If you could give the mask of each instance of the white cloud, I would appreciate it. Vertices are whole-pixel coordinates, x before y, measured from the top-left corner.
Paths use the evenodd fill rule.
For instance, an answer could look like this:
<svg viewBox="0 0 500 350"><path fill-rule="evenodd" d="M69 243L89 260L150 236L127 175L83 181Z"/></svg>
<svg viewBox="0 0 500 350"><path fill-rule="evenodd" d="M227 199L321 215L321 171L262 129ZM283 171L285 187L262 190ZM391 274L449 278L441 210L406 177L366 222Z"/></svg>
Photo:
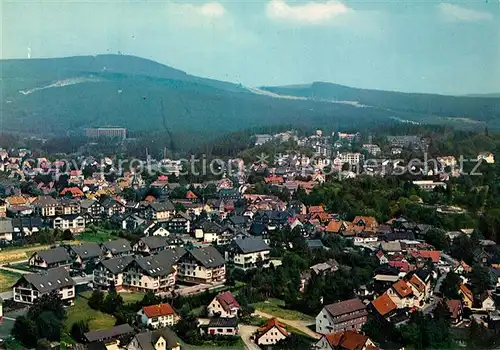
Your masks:
<svg viewBox="0 0 500 350"><path fill-rule="evenodd" d="M323 2L309 2L305 4L288 4L283 0L272 0L267 3L266 13L268 17L274 20L281 20L297 22L307 24L321 24L329 22L337 17L348 13L353 10L342 3L334 0Z"/></svg>
<svg viewBox="0 0 500 350"><path fill-rule="evenodd" d="M487 20L491 20L493 16L489 13L470 9L454 4L448 3L439 3L438 7L445 20L455 22L459 21L466 22L473 22Z"/></svg>
<svg viewBox="0 0 500 350"><path fill-rule="evenodd" d="M167 10L168 14L184 17L196 19L204 18L213 20L223 18L227 12L225 8L221 3L217 2L210 2L202 4L195 4L185 3L171 2L167 4Z"/></svg>

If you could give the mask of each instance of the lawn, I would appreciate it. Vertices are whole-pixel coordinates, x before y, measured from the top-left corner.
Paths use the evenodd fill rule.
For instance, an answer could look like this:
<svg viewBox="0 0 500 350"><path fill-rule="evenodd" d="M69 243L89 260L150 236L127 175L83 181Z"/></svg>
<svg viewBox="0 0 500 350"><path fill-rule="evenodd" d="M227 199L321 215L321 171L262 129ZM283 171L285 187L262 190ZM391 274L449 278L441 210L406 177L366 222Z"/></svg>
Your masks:
<svg viewBox="0 0 500 350"><path fill-rule="evenodd" d="M69 333L73 324L78 321L83 320L89 320L89 326L90 330L95 330L109 328L115 326L115 318L112 316L99 311L94 310L89 307L87 303L87 299L78 296L75 300L75 304L67 309L67 318L65 322L65 327L67 332Z"/></svg>
<svg viewBox="0 0 500 350"><path fill-rule="evenodd" d="M0 270L0 292L3 292L12 290L12 286L21 276L21 274L3 270Z"/></svg>
<svg viewBox="0 0 500 350"><path fill-rule="evenodd" d="M137 302L142 300L145 294L144 293L132 292L120 292L119 294L121 295L123 299L125 304L129 304ZM84 298L87 299L91 297L92 293L92 291L86 291L79 294Z"/></svg>
<svg viewBox="0 0 500 350"><path fill-rule="evenodd" d="M305 314L298 311L288 309L284 308L285 303L281 300L277 299L269 299L266 301L256 303L252 305L256 308L255 309L274 316L289 320L295 320L310 321L314 320L314 317Z"/></svg>
<svg viewBox="0 0 500 350"><path fill-rule="evenodd" d="M112 235L112 230L107 230L99 228L95 231L97 232L92 232L88 230L83 233L74 236L76 237L74 238L82 242L91 242L100 243L111 240L115 240L119 237Z"/></svg>

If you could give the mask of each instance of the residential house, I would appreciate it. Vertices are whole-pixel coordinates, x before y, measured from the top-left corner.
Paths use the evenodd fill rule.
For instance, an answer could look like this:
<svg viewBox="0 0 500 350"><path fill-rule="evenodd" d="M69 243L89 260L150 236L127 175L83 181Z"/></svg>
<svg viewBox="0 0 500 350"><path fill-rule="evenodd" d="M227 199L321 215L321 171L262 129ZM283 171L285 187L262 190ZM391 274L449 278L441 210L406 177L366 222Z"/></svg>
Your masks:
<svg viewBox="0 0 500 350"><path fill-rule="evenodd" d="M55 268L39 273L31 273L22 275L13 287L13 300L20 303L33 304L37 298L55 291L60 295L62 301L67 305L71 305L74 303L75 293L75 283L68 273L68 271L63 268Z"/></svg>
<svg viewBox="0 0 500 350"><path fill-rule="evenodd" d="M57 202L55 213L56 216L60 216L71 215L80 214L81 209L79 200L71 198L60 198Z"/></svg>
<svg viewBox="0 0 500 350"><path fill-rule="evenodd" d="M37 233L43 228L43 223L41 217L24 217L20 218L12 218L13 233L13 237L12 235L13 240L20 240Z"/></svg>
<svg viewBox="0 0 500 350"><path fill-rule="evenodd" d="M7 213L7 204L4 200L0 199L0 218L5 218Z"/></svg>
<svg viewBox="0 0 500 350"><path fill-rule="evenodd" d="M384 293L370 303L371 307L375 309L381 317L387 318L391 316L397 309L398 307L387 293Z"/></svg>
<svg viewBox="0 0 500 350"><path fill-rule="evenodd" d="M462 261L456 263L455 268L454 266L453 272L457 274L462 275L470 273L472 270L472 268L462 260Z"/></svg>
<svg viewBox="0 0 500 350"><path fill-rule="evenodd" d="M14 232L14 228L12 223L12 219L5 218L1 218L3 219L0 219L0 241L4 241L11 242L13 239Z"/></svg>
<svg viewBox="0 0 500 350"><path fill-rule="evenodd" d="M127 323L105 329L101 329L93 331L88 332L84 334L84 338L87 343L100 342L105 342L107 343L112 340L116 340L123 337L134 334L134 329Z"/></svg>
<svg viewBox="0 0 500 350"><path fill-rule="evenodd" d="M333 259L330 259L325 262L316 264L310 267L308 270L304 271L300 274L301 282L299 288L299 292L303 293L308 282L311 279L313 271L317 275L322 275L329 272L332 273L338 270L340 266L337 261Z"/></svg>
<svg viewBox="0 0 500 350"><path fill-rule="evenodd" d="M217 283L221 283L225 282L226 276L225 260L215 247L211 246L194 248L187 251L180 259L178 263L178 280L189 283L202 283L206 284Z"/></svg>
<svg viewBox="0 0 500 350"><path fill-rule="evenodd" d="M114 198L107 196L101 197L99 200L99 205L101 206L102 210L102 215L109 217L111 217L125 213L125 206L119 201Z"/></svg>
<svg viewBox="0 0 500 350"><path fill-rule="evenodd" d="M166 237L159 235L149 236L140 238L138 242L132 248L134 252L146 254L155 254L163 250L168 249L169 243Z"/></svg>
<svg viewBox="0 0 500 350"><path fill-rule="evenodd" d="M177 212L171 219L166 222L166 228L169 232L174 233L189 233L191 229L191 220L190 216L183 212Z"/></svg>
<svg viewBox="0 0 500 350"><path fill-rule="evenodd" d="M378 227L378 223L374 217L360 216L356 216L353 221L353 224L358 226L362 226L364 229L364 231L372 232L376 232Z"/></svg>
<svg viewBox="0 0 500 350"><path fill-rule="evenodd" d="M226 318L237 317L240 306L236 299L230 291L226 291L219 294L211 301L207 308L209 318L216 316Z"/></svg>
<svg viewBox="0 0 500 350"><path fill-rule="evenodd" d="M167 221L174 215L175 211L174 204L170 201L166 201L164 202L153 202L149 204L145 211L146 218L155 221Z"/></svg>
<svg viewBox="0 0 500 350"><path fill-rule="evenodd" d="M151 331L149 330L144 332L138 333L134 336L127 346L125 350L180 350L181 348L176 335L171 329L167 328L162 328Z"/></svg>
<svg viewBox="0 0 500 350"><path fill-rule="evenodd" d="M254 268L260 266L265 267L269 267L269 258L270 248L261 237L244 237L243 238L235 239L231 242L227 258L231 262L237 267L244 270Z"/></svg>
<svg viewBox="0 0 500 350"><path fill-rule="evenodd" d="M486 291L480 295L478 302L481 310L491 311L496 309L495 302L490 292Z"/></svg>
<svg viewBox="0 0 500 350"><path fill-rule="evenodd" d="M121 256L128 255L132 253L132 248L129 242L125 239L121 238L121 239L112 240L101 244L101 248L103 251L106 258L118 257Z"/></svg>
<svg viewBox="0 0 500 350"><path fill-rule="evenodd" d="M139 323L143 326L150 328L156 329L166 327L170 327L176 324L180 318L171 306L170 304L166 303L160 304L141 307L143 308L137 312L137 318Z"/></svg>
<svg viewBox="0 0 500 350"><path fill-rule="evenodd" d="M72 262L71 258L67 251L63 246L54 248L42 251L36 252L29 258L28 262L29 266L36 268L43 269L49 269L57 267L62 267L69 268Z"/></svg>
<svg viewBox="0 0 500 350"><path fill-rule="evenodd" d="M268 346L273 345L287 338L290 334L286 329L284 325L279 322L276 318L271 318L261 327L257 331L255 337L255 341L258 345L263 346Z"/></svg>
<svg viewBox="0 0 500 350"><path fill-rule="evenodd" d="M213 336L237 336L239 332L238 321L236 317L229 318L217 317L215 318L211 318L206 326L206 334ZM204 333L205 326L201 329Z"/></svg>
<svg viewBox="0 0 500 350"><path fill-rule="evenodd" d="M195 229L195 238L204 241L202 242L210 243L217 242L219 238L223 231L223 227L215 222L209 221L205 221Z"/></svg>
<svg viewBox="0 0 500 350"><path fill-rule="evenodd" d="M67 229L74 233L80 233L85 231L85 219L82 215L78 214L73 214L69 215L61 216L54 217L53 222L52 220L53 225L53 229L58 229L63 231Z"/></svg>
<svg viewBox="0 0 500 350"><path fill-rule="evenodd" d="M101 258L104 254L100 246L96 243L85 243L83 244L70 246L69 253L75 265L79 266L80 268L84 268L90 263L97 263Z"/></svg>
<svg viewBox="0 0 500 350"><path fill-rule="evenodd" d="M83 198L84 196L84 194L80 188L76 187L66 187L68 188L64 188L60 193L61 196L65 196L73 198Z"/></svg>
<svg viewBox="0 0 500 350"><path fill-rule="evenodd" d="M415 303L414 298L413 290L411 286L405 281L401 279L395 283L388 289L386 293L397 306L398 309L403 308L409 308L413 307Z"/></svg>
<svg viewBox="0 0 500 350"><path fill-rule="evenodd" d="M35 215L38 215L42 217L52 217L56 216L56 209L59 204L57 200L50 196L40 196L35 199L32 204L34 208L34 211Z"/></svg>
<svg viewBox="0 0 500 350"><path fill-rule="evenodd" d="M164 250L155 255L144 257L140 257L135 259L125 267L123 281L124 288L128 290L139 292L145 292L152 291L155 293L165 293L173 290L177 279L177 271L176 264L180 257L185 254L185 250L181 248Z"/></svg>
<svg viewBox="0 0 500 350"><path fill-rule="evenodd" d="M80 201L80 212L83 214L90 214L90 216L96 218L100 217L103 213L104 212L104 208L101 203L97 200L93 199L84 199Z"/></svg>
<svg viewBox="0 0 500 350"><path fill-rule="evenodd" d="M355 329L359 330L366 321L368 316L365 305L357 298L355 298L328 305L325 305L321 311L316 317L316 333L324 334L350 329Z"/></svg>
<svg viewBox="0 0 500 350"><path fill-rule="evenodd" d="M451 315L452 324L456 325L457 324L461 322L463 318L463 305L461 300L447 300L446 302Z"/></svg>
<svg viewBox="0 0 500 350"><path fill-rule="evenodd" d="M379 261L380 264L382 265L388 263L388 259L384 253L385 252L381 249L380 249L376 252L376 256Z"/></svg>
<svg viewBox="0 0 500 350"><path fill-rule="evenodd" d="M482 152L478 154L477 159L479 161L483 161L486 163L491 164L495 164L495 161L494 154L490 152Z"/></svg>
<svg viewBox="0 0 500 350"><path fill-rule="evenodd" d="M459 287L458 293L462 296L463 304L465 307L472 308L474 303L474 298L472 293L468 287L464 284L461 284Z"/></svg>
<svg viewBox="0 0 500 350"><path fill-rule="evenodd" d="M98 288L107 290L110 286L114 285L117 290L122 290L123 288L124 273L125 269L134 259L132 256L123 256L104 260L100 261L96 266L93 273L93 281L94 285Z"/></svg>
<svg viewBox="0 0 500 350"><path fill-rule="evenodd" d="M321 339L316 343L314 348L320 350L376 350L377 348L374 343L370 340L368 336L364 335L352 330L340 331L342 332L331 333L323 335Z"/></svg>

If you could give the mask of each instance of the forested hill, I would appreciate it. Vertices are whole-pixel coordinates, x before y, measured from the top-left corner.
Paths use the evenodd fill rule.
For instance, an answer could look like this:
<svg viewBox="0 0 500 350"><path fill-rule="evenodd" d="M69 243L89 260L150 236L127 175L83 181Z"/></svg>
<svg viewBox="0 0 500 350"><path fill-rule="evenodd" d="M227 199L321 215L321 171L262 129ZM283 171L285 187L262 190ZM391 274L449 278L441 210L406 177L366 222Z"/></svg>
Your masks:
<svg viewBox="0 0 500 350"><path fill-rule="evenodd" d="M316 82L306 85L267 87L261 87L262 90L289 96L297 96L319 101L355 102L365 106L376 107L400 113L414 113L423 114L428 116L462 118L477 121L498 123L500 118L500 95L496 94L486 95L456 96L416 93L408 93L354 88L336 84L321 82Z"/></svg>
<svg viewBox="0 0 500 350"><path fill-rule="evenodd" d="M111 125L125 127L132 131L166 131L170 133L197 133L205 135L213 135L247 129L287 125L328 128L333 129L411 121L440 124L449 123L483 127L485 120L492 129L498 119L499 99L406 94L380 91L370 91L344 87L337 89L348 91L334 96L330 84L316 83L304 88L287 88L249 89L237 84L197 77L150 60L124 55L99 55L51 59L5 60L0 62L2 96L0 126L0 131L58 135L80 130L86 127ZM308 98L292 98L279 95L283 92ZM451 119L446 117L467 117L471 120ZM334 100L352 101L347 103L338 103Z"/></svg>

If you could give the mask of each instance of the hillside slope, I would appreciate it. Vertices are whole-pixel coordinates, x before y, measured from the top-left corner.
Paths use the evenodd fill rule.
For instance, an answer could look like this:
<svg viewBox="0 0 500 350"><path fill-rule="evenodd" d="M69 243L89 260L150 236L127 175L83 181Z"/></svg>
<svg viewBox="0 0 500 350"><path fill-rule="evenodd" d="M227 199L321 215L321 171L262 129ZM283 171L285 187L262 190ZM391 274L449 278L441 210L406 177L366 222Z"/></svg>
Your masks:
<svg viewBox="0 0 500 350"><path fill-rule="evenodd" d="M380 108L398 113L402 112L422 114L429 116L463 118L485 122L497 122L500 117L500 98L496 96L452 96L432 94L412 93L407 93L353 88L336 84L321 82L316 82L310 85L294 86L262 87L261 89L269 92L291 96L305 97L317 101L354 101L360 104Z"/></svg>
<svg viewBox="0 0 500 350"><path fill-rule="evenodd" d="M248 89L236 84L193 76L179 70L142 58L120 55L100 55L50 59L12 60L0 61L1 79L1 107L0 130L42 134L60 134L93 126L113 125L125 127L133 131L166 130L173 132L197 132L207 134L219 134L245 129L287 124L301 126L322 127L332 129L390 123L407 120L422 122L449 122L435 117L459 117L466 116L477 121L498 121L498 99L489 98L452 97L436 95L401 94L392 92L363 90L345 87L332 89L333 84L315 83L311 85L257 89Z"/></svg>

